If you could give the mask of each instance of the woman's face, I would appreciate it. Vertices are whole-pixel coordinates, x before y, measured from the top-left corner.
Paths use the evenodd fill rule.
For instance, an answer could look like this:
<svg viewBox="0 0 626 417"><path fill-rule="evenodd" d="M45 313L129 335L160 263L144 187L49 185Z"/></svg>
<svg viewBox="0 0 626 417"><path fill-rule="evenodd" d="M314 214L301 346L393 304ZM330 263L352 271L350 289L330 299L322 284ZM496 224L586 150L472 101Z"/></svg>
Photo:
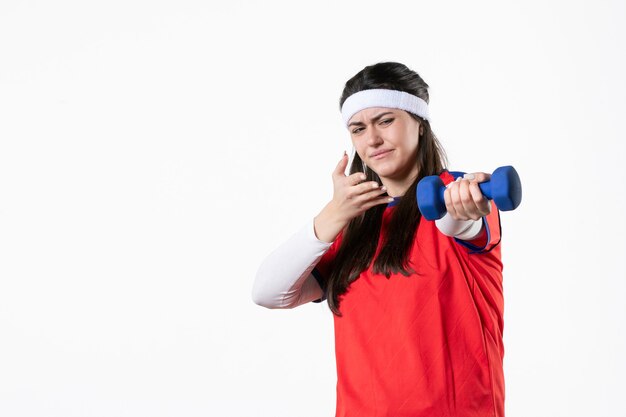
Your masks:
<svg viewBox="0 0 626 417"><path fill-rule="evenodd" d="M348 126L353 144L359 156L368 167L378 174L381 179L389 179L397 181L411 180L417 176L417 152L420 128L420 123L403 110L379 107L362 110L354 115L349 121Z"/></svg>

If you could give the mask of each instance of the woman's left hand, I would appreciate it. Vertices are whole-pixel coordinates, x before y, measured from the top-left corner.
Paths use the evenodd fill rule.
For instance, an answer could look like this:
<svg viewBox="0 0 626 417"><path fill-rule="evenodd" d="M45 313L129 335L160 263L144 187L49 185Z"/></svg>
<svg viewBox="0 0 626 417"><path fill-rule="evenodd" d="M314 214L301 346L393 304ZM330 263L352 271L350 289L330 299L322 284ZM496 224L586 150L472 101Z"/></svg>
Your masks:
<svg viewBox="0 0 626 417"><path fill-rule="evenodd" d="M491 212L491 205L488 199L482 193L478 184L490 180L491 174L479 172L478 173L468 174L449 184L444 193L445 202L448 213L456 220L477 220Z"/></svg>

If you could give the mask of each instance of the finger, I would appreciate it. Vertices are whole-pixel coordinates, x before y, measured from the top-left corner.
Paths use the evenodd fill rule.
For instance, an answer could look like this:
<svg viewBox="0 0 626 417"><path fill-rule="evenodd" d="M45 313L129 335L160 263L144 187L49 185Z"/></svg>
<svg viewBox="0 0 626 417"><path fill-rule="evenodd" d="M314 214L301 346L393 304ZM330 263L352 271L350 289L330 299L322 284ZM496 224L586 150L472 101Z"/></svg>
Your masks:
<svg viewBox="0 0 626 417"><path fill-rule="evenodd" d="M364 204L370 200L375 199L379 197L387 192L386 186L381 186L373 182L366 182L368 183L361 184L355 188L364 186L368 185L367 189L363 189L360 193L353 196L354 199L357 204ZM373 185L372 188L368 186ZM389 197L388 195L384 197Z"/></svg>
<svg viewBox="0 0 626 417"><path fill-rule="evenodd" d="M346 152L344 150L344 154L333 172L333 177L346 177L345 172L348 162L348 156Z"/></svg>
<svg viewBox="0 0 626 417"><path fill-rule="evenodd" d="M490 174L482 172L477 172L475 173L469 173L464 175L464 179L466 179L480 183L485 182L490 180L491 176Z"/></svg>
<svg viewBox="0 0 626 417"><path fill-rule="evenodd" d="M380 190L382 186L378 183L375 181L366 181L368 182L363 182L354 186L351 187L350 193L354 196L358 196L369 192L373 190Z"/></svg>
<svg viewBox="0 0 626 417"><path fill-rule="evenodd" d="M474 197L470 189L471 182L467 180L462 180L459 186L459 193L460 201L463 207L464 215L469 219L478 220L481 216L479 212L479 208L474 200ZM477 186L476 182L473 184Z"/></svg>
<svg viewBox="0 0 626 417"><path fill-rule="evenodd" d="M370 200L362 204L361 209L366 210L372 207L383 204L388 204L393 201L394 201L394 197L384 196L382 197L378 197Z"/></svg>
<svg viewBox="0 0 626 417"><path fill-rule="evenodd" d="M491 212L491 205L489 201L483 194L477 182L471 182L469 188L472 198L478 210L478 215L481 217L486 215Z"/></svg>
<svg viewBox="0 0 626 417"><path fill-rule="evenodd" d="M458 220L458 216L456 212L456 209L453 203L452 192L453 194L453 187L459 186L452 183L447 186L445 191L444 192L444 200L446 207L447 212L453 217L451 218Z"/></svg>
<svg viewBox="0 0 626 417"><path fill-rule="evenodd" d="M491 180L491 174L486 173L482 172L476 172L471 174L466 174L465 177L471 180L470 187L470 191L478 211L477 215L484 216L491 212L491 205L489 201L482 193L478 184Z"/></svg>
<svg viewBox="0 0 626 417"><path fill-rule="evenodd" d="M450 187L450 194L452 206L454 207L454 211L456 214L456 220L468 220L469 218L463 203L461 193L461 189L463 180L461 179Z"/></svg>
<svg viewBox="0 0 626 417"><path fill-rule="evenodd" d="M354 173L345 178L347 178L347 182L348 186L354 186L359 184L366 180L366 175L363 173L358 172L360 173Z"/></svg>
<svg viewBox="0 0 626 417"><path fill-rule="evenodd" d="M350 182L360 181L365 178L365 174L361 173L356 173L346 178L345 183L349 183L347 187L344 185L342 193L347 200L351 200L351 205L356 208L361 208L362 205L370 200L379 196L387 192L387 188L375 181L370 181L364 182L354 185L349 185Z"/></svg>
<svg viewBox="0 0 626 417"><path fill-rule="evenodd" d="M377 182L373 181L367 181L369 182L364 182L353 186L349 186L346 192L346 197L349 199L357 199L365 193L369 192L373 190L380 190L381 186Z"/></svg>

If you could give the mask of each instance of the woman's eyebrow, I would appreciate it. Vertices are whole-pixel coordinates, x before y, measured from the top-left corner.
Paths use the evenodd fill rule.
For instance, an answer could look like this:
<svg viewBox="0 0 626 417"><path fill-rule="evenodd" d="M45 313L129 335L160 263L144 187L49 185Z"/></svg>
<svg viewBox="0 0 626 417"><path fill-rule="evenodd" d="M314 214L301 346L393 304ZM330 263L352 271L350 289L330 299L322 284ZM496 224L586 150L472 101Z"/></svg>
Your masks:
<svg viewBox="0 0 626 417"><path fill-rule="evenodd" d="M393 112L384 112L370 119L371 122L374 123L384 116L389 114L393 114ZM347 126L349 127L353 125L364 125L364 123L360 122L352 122Z"/></svg>

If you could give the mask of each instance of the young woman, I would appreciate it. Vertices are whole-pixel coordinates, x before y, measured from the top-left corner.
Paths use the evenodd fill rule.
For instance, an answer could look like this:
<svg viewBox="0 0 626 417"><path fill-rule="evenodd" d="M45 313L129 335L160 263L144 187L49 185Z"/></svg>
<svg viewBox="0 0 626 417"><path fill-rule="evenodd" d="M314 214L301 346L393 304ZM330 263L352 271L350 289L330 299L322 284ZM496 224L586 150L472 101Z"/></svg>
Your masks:
<svg viewBox="0 0 626 417"><path fill-rule="evenodd" d="M430 126L428 111L428 86L419 75L402 64L387 62L366 67L347 82L340 100L342 116L356 151L348 176L344 174L349 160L345 152L332 175L334 190L333 198L314 219L266 258L258 270L253 289L253 301L268 308L292 308L305 303L327 299L334 318L337 371L337 417L504 416L502 264L500 253L500 226L498 209L481 194L478 184L490 178L486 173L464 174L445 170L445 156ZM421 178L439 174L447 186L445 193L447 213L441 220L429 221L421 217L416 200L416 186Z"/></svg>

